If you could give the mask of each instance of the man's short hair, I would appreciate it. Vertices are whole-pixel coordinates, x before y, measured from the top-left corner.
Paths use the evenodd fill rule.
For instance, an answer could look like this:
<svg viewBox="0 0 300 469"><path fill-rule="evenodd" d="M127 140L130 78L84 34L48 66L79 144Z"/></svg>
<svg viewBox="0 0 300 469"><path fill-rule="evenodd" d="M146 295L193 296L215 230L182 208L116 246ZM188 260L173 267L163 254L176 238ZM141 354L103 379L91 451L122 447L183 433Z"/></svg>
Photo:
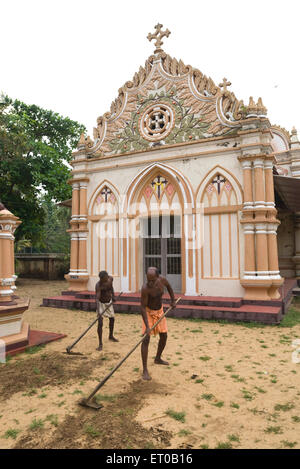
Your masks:
<svg viewBox="0 0 300 469"><path fill-rule="evenodd" d="M100 271L99 274L99 278L102 279L106 276L108 276L108 273L105 271Z"/></svg>

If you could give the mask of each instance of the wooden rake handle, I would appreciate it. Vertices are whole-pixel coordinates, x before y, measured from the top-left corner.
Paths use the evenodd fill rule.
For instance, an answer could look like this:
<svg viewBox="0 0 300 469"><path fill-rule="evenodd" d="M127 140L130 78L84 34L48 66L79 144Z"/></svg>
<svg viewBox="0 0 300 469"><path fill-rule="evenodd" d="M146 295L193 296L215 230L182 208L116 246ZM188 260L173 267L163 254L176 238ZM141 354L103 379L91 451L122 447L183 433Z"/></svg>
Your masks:
<svg viewBox="0 0 300 469"><path fill-rule="evenodd" d="M125 361L135 350L141 343L143 341L147 334L145 333L135 346L130 350L127 354L110 372L96 387L92 392L87 398L86 401L89 401L99 390L107 381L114 373ZM152 328L151 326L150 333L160 322L168 313L172 308L172 306L170 306L166 311L153 326ZM177 304L181 299L181 297L176 300L175 304Z"/></svg>
<svg viewBox="0 0 300 469"><path fill-rule="evenodd" d="M68 354L71 350L81 339L91 328L98 320L99 318L97 315L97 317L88 327L71 345L66 348ZM105 309L101 314L101 316L104 314L113 303L112 301ZM121 292L116 299L117 302L121 296L123 292Z"/></svg>

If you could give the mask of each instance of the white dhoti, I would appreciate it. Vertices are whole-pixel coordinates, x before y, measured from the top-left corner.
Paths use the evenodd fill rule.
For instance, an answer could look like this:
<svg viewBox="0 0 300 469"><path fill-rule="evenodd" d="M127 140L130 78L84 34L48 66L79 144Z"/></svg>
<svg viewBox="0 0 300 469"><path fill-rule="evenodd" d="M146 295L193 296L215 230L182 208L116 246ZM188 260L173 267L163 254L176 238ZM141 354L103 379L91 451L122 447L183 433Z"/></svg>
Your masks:
<svg viewBox="0 0 300 469"><path fill-rule="evenodd" d="M111 302L107 303L101 303L101 302L97 300L97 313L108 318L114 318L115 316L113 305Z"/></svg>

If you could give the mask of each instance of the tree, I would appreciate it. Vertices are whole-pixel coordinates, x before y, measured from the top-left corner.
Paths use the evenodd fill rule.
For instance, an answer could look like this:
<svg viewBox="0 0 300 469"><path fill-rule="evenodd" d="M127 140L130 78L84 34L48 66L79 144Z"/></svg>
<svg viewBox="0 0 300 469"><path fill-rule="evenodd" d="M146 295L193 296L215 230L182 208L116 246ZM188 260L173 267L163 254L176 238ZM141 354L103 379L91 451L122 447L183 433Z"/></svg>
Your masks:
<svg viewBox="0 0 300 469"><path fill-rule="evenodd" d="M77 122L51 111L43 109L35 105L28 105L18 100L14 101L6 96L2 96L0 104L0 199L8 209L21 219L22 223L16 232L16 239L29 239L34 244L41 241L46 213L42 206L41 198L58 202L71 197L71 189L67 182L70 177L70 170L67 163L71 160L72 151L76 146L81 134L86 128Z"/></svg>

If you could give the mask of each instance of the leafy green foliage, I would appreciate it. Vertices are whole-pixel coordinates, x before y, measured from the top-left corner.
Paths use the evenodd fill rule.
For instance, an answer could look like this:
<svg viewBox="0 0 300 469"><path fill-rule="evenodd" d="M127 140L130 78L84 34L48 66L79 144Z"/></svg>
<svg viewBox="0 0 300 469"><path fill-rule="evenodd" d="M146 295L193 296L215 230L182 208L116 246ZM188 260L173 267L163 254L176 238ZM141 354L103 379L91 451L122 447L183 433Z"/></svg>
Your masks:
<svg viewBox="0 0 300 469"><path fill-rule="evenodd" d="M147 98L137 95L137 106L136 111L132 112L131 119L115 138L110 141L111 150L117 153L120 153L137 150L144 150L150 147L150 142L144 139L139 132L139 119L146 107L151 104L155 104L157 100L161 100L174 108L176 116L174 129L171 132L164 140L166 144L182 143L186 141L195 140L209 136L208 131L210 124L204 120L201 116L196 116L191 112L191 108L184 105L184 101L176 96L177 92L176 87L172 87L168 92L163 91L154 94L150 94Z"/></svg>
<svg viewBox="0 0 300 469"><path fill-rule="evenodd" d="M14 101L6 96L2 96L0 102L0 199L8 209L21 219L22 223L16 232L16 239L28 239L35 243L41 239L46 214L41 204L41 194L50 200L60 201L71 197L71 189L67 182L70 176L70 171L68 163L71 159L71 153L85 128L80 124L51 111L43 109L35 105L28 105L18 100Z"/></svg>

